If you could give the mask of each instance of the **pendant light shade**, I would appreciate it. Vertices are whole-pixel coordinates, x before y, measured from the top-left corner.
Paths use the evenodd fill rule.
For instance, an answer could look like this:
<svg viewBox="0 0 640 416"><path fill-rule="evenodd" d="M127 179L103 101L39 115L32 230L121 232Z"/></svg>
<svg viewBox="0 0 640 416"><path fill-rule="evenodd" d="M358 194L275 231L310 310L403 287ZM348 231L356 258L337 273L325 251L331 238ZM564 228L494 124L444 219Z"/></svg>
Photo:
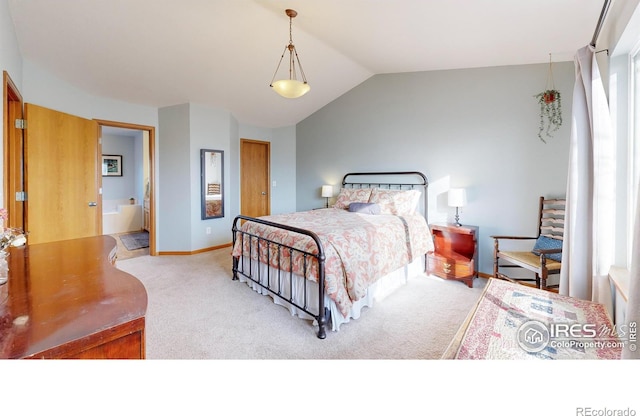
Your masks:
<svg viewBox="0 0 640 416"><path fill-rule="evenodd" d="M298 80L289 79L287 80L282 80L276 81L271 84L272 89L280 95L286 98L298 98L304 95L310 90L310 86L305 82L298 81Z"/></svg>
<svg viewBox="0 0 640 416"><path fill-rule="evenodd" d="M292 19L297 16L297 11L290 9L284 11L289 16L290 24L290 37L289 44L285 46L284 50L272 79L270 86L276 93L286 98L298 98L306 94L310 89L305 76L296 50L292 40ZM287 51L289 52L289 78L275 81L278 71ZM298 68L303 81L297 79Z"/></svg>

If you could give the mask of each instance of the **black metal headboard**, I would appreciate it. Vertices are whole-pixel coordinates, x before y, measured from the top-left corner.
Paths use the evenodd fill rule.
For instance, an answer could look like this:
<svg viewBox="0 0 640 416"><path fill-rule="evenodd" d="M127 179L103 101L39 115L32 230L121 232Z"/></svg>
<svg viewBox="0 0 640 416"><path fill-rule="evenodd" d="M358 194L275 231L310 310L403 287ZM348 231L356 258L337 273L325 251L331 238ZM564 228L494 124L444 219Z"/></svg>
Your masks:
<svg viewBox="0 0 640 416"><path fill-rule="evenodd" d="M403 190L416 189L421 190L423 198L424 206L423 212L425 219L428 219L428 182L427 178L423 173L416 171L407 171L405 172L358 172L345 174L342 181L342 187L349 188L370 188L375 187L379 188Z"/></svg>

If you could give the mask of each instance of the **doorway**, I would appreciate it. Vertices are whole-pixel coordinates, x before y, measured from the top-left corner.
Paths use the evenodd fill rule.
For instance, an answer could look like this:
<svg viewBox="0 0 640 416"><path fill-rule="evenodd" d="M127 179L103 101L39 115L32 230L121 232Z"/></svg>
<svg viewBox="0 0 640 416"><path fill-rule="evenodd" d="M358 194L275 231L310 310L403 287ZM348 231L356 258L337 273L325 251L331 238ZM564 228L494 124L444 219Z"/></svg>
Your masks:
<svg viewBox="0 0 640 416"><path fill-rule="evenodd" d="M97 120L100 129L101 145L101 153L105 162L114 156L120 165L113 176L107 172L103 172L102 178L103 233L115 235L118 245L119 259L131 258L141 255L157 255L155 240L155 205L154 201L155 127L102 120ZM142 234L147 234L148 248L134 245L146 237ZM118 227L131 227L133 221L135 230ZM128 245L129 240L133 246Z"/></svg>
<svg viewBox="0 0 640 416"><path fill-rule="evenodd" d="M3 226L26 229L27 225L28 208L26 204L26 192L28 175L26 159L27 151L25 128L28 108L35 112L42 110L47 111L57 117L79 118L53 111L40 107L24 103L21 95L7 72L3 70L3 101L4 105L3 124L3 203L8 212L8 219ZM154 191L155 183L154 178L155 156L155 127L102 120L85 120L93 123L92 134L86 133L86 137L97 135L103 127L121 128L139 131L148 138L148 145L143 155L148 171L148 185L146 195L148 201L145 212L146 216L146 222L149 234L149 255L157 255L155 239L155 202ZM98 151L91 154L91 158L96 162L89 170L95 172L96 179L94 184L101 192L102 184L99 168L99 160L102 146L98 143L97 147ZM101 198L98 194L93 206L101 207ZM94 235L102 230L101 224L98 220ZM43 165L40 163L32 163L32 171L35 166ZM64 134L63 137L71 137L73 134ZM91 188L92 186L77 186L81 188ZM37 128L37 123L32 126L32 130ZM34 176L38 177L38 172L33 172ZM42 177L51 177L50 173ZM83 227L84 232L89 232Z"/></svg>
<svg viewBox="0 0 640 416"><path fill-rule="evenodd" d="M24 119L23 110L23 98L7 72L3 70L3 100L4 106L3 123L3 164L4 168L3 177L3 191L4 196L3 205L8 211L7 223L2 224L6 227L25 229L24 182L24 138L23 131L14 121Z"/></svg>

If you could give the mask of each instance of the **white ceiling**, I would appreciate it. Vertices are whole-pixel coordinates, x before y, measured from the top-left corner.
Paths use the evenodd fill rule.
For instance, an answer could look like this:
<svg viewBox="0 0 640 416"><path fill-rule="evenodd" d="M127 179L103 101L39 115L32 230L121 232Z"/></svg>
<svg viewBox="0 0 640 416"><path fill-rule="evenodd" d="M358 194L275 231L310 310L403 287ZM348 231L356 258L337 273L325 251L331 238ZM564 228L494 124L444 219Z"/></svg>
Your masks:
<svg viewBox="0 0 640 416"><path fill-rule="evenodd" d="M591 42L604 0L218 0L8 0L23 58L51 71L55 75L92 94L149 106L162 107L190 102L229 110L239 122L261 127L277 127L295 124L375 74L538 63L553 61L572 61L575 51ZM284 11L287 7L297 10L298 16L293 19L293 39L311 89L304 97L292 100L280 97L268 87L283 49L289 40L289 21Z"/></svg>

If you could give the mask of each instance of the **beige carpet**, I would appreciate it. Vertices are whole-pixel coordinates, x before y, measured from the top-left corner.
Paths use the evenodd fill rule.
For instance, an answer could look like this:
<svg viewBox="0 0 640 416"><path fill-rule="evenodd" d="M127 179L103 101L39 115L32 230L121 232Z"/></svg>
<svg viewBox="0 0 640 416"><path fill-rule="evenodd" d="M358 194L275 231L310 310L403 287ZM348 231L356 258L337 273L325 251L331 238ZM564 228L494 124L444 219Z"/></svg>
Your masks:
<svg viewBox="0 0 640 416"><path fill-rule="evenodd" d="M460 282L442 280L436 277L422 275L412 279L404 286L371 308L365 308L360 318L343 325L338 333L329 331L325 340L318 339L310 321L290 316L286 309L273 303L270 297L259 295L243 283L231 280L231 258L229 248L190 256L146 256L117 261L117 267L137 277L145 286L148 292L147 331L147 359L439 359L460 325L480 295L486 280L476 279L473 289Z"/></svg>

